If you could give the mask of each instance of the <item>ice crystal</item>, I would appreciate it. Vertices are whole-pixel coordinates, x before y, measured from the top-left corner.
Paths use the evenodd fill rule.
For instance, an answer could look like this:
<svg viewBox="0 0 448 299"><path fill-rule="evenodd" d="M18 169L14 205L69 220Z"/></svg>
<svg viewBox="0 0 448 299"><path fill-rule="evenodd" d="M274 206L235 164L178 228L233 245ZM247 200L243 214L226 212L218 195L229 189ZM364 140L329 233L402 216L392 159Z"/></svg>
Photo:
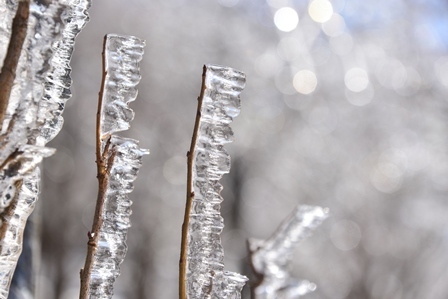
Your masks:
<svg viewBox="0 0 448 299"><path fill-rule="evenodd" d="M238 274L225 271L223 262L224 254L220 236L224 226L223 219L220 214L220 205L223 200L220 194L222 187L219 181L224 173L228 173L230 169L230 158L223 145L233 140L233 133L229 125L233 119L240 111L240 94L245 84L245 75L241 72L230 68L213 65L206 65L205 70L205 88L202 105L200 109L200 121L193 159L193 173L192 188L194 194L188 230L187 270L187 295L189 299L218 298L240 298L240 292L248 278Z"/></svg>
<svg viewBox="0 0 448 299"><path fill-rule="evenodd" d="M111 34L106 36L104 57L106 75L102 92L101 123L101 149L105 154L104 159L107 163L109 171L106 181L104 201L101 212L102 223L95 237L98 241L94 252L89 281L89 298L112 298L113 292L113 285L120 272L119 266L123 262L127 249L126 241L128 229L131 225L130 219L132 202L127 195L133 191L133 183L137 176L144 155L149 154L148 150L139 148L137 140L115 136L110 133L127 129L134 113L126 104L136 99L137 93L136 87L140 79L140 75L138 63L142 58L145 41L132 36L123 36Z"/></svg>
<svg viewBox="0 0 448 299"><path fill-rule="evenodd" d="M262 281L255 289L255 299L288 299L297 298L316 289L316 285L305 280L300 281L291 277L288 271L288 265L291 260L293 252L300 241L310 236L313 231L328 217L328 210L317 206L312 206L302 205L297 207L293 213L284 221L273 235L268 240L263 240L249 239L249 245L251 262L254 270L259 277L262 277Z"/></svg>

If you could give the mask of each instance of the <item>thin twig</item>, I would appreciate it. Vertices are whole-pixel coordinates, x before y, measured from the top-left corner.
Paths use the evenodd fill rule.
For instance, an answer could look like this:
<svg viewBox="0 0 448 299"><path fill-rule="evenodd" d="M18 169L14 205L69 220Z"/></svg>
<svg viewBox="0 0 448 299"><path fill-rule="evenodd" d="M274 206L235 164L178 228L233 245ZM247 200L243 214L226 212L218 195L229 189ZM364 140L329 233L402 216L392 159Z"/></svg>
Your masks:
<svg viewBox="0 0 448 299"><path fill-rule="evenodd" d="M196 142L198 137L199 126L201 118L201 112L204 94L206 89L205 81L206 71L206 66L204 65L203 69L201 90L200 95L198 98L198 103L195 124L190 149L187 153L187 187L186 204L183 224L182 229L181 250L179 264L179 299L187 299L186 288L186 263L187 257L188 235L188 230L190 218L190 213L194 197L193 184L193 162Z"/></svg>
<svg viewBox="0 0 448 299"><path fill-rule="evenodd" d="M93 257L97 249L99 235L100 229L104 220L102 214L102 210L105 202L107 185L109 177L110 169L114 155L110 155L107 159L109 148L107 145L102 152L101 122L102 108L103 93L105 86L105 82L107 74L105 57L106 45L106 38L105 36L103 46L102 60L103 68L102 81L99 95L96 128L96 152L97 174L98 184L99 182L98 194L94 218L91 232L88 233L88 250L84 267L80 273L81 278L80 295L80 299L85 299L89 298L89 284L93 262Z"/></svg>
<svg viewBox="0 0 448 299"><path fill-rule="evenodd" d="M1 224L0 229L0 240L4 240L8 229L10 224L10 220L13 215L14 215L17 205L20 192L19 191L22 185L23 181L24 180L19 180L14 183L14 185L16 189L14 196L9 205L0 215ZM3 248L3 246L0 242L0 250L1 252Z"/></svg>
<svg viewBox="0 0 448 299"><path fill-rule="evenodd" d="M13 19L11 36L3 66L0 75L0 131L1 129L9 101L10 95L16 75L16 70L22 49L27 33L27 28L29 13L30 0L23 0L18 2L18 7L14 19Z"/></svg>

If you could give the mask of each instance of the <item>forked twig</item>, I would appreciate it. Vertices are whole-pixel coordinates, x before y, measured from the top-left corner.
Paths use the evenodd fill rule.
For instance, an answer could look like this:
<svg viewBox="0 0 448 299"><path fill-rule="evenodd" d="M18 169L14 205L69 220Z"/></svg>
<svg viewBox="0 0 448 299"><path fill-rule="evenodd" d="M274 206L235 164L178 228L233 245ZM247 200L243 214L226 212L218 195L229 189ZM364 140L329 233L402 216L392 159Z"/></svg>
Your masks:
<svg viewBox="0 0 448 299"><path fill-rule="evenodd" d="M105 36L103 47L103 74L98 104L96 127L96 155L98 187L98 193L92 229L88 233L87 253L84 267L80 273L81 282L80 291L80 299L95 298L111 298L113 293L113 284L119 273L119 266L123 260L126 253L126 242L127 230L130 225L129 217L131 213L130 208L131 202L127 196L133 189L132 183L135 179L141 163L141 158L150 152L138 147L138 141L113 135L114 132L127 130L134 114L127 104L135 99L137 95L136 86L140 80L140 76L138 64L143 54L144 41L134 37L109 34Z"/></svg>

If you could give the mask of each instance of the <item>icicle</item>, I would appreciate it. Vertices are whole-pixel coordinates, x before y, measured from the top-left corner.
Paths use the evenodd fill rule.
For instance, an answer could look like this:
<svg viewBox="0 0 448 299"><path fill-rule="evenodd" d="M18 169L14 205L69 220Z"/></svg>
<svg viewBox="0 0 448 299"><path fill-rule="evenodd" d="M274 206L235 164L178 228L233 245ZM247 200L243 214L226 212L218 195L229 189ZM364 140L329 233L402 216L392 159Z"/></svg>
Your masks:
<svg viewBox="0 0 448 299"><path fill-rule="evenodd" d="M32 172L16 183L18 191L5 212L1 214L0 245L0 299L7 299L10 285L13 274L22 249L23 235L24 230L27 219L33 210L39 194L40 171L37 167Z"/></svg>
<svg viewBox="0 0 448 299"><path fill-rule="evenodd" d="M291 277L288 271L288 265L291 260L293 252L300 241L310 236L313 231L328 217L328 210L317 206L312 206L302 205L297 207L293 213L284 221L273 235L268 239L264 241L263 240L249 239L249 245L251 264L257 276L262 277L261 282L254 289L255 299L272 299L277 298L288 299L297 298L312 291L316 288L315 284L305 280L301 281L297 281Z"/></svg>
<svg viewBox="0 0 448 299"><path fill-rule="evenodd" d="M119 266L123 262L127 249L126 243L127 231L131 224L130 219L132 202L127 195L133 191L133 183L142 164L142 156L149 154L149 151L138 147L138 140L119 137L110 134L129 128L129 124L135 114L126 104L136 99L137 93L136 87L140 80L140 73L138 63L142 58L144 45L144 41L135 37L110 34L106 36L104 48L104 71L105 75L101 99L99 126L100 131L97 137L99 144L98 150L103 154L98 158L100 187L97 205L97 209L91 234L85 267L82 271L81 280L81 298L112 298L113 292L113 285L120 272Z"/></svg>
<svg viewBox="0 0 448 299"><path fill-rule="evenodd" d="M223 199L220 194L222 187L219 181L224 173L228 173L230 169L230 157L222 146L233 140L233 133L229 125L233 118L240 113L240 94L245 84L245 76L242 72L226 67L211 65L206 65L202 101L196 141L194 145L194 151L192 163L193 178L191 183L192 197L187 236L188 236L186 267L186 293L188 299L219 298L240 298L240 292L248 278L236 273L225 272L223 263L224 255L220 235L224 227L223 220L220 214L220 205Z"/></svg>

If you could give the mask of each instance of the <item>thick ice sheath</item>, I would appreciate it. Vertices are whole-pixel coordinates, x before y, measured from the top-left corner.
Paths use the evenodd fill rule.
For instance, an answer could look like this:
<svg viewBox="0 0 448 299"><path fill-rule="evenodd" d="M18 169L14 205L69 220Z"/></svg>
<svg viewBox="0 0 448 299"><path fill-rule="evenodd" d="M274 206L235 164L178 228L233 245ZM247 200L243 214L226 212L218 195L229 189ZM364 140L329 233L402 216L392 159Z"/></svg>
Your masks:
<svg viewBox="0 0 448 299"><path fill-rule="evenodd" d="M20 58L15 83L10 98L0 138L0 158L2 182L0 189L1 211L2 221L1 225L0 276L0 299L6 299L14 270L22 249L22 241L25 224L37 201L40 181L39 171L36 167L42 159L54 153L54 149L46 148L45 144L57 134L62 126L62 113L66 101L70 96L69 64L73 51L74 39L88 20L86 10L90 5L90 0L61 0L46 4L41 1L31 1L27 35ZM0 55L2 62L5 55L7 42L11 34L11 22L18 1L0 1L1 20L0 25ZM21 289L26 293L26 285Z"/></svg>
<svg viewBox="0 0 448 299"><path fill-rule="evenodd" d="M328 217L328 210L317 206L300 205L294 211L279 227L275 233L267 240L263 240L249 239L249 245L251 264L258 277L261 277L261 281L255 288L253 294L255 299L275 299L273 298L286 299L298 298L314 290L315 285L306 280L297 280L292 278L288 270L288 266L292 258L293 251L302 240L310 236L315 229Z"/></svg>
<svg viewBox="0 0 448 299"><path fill-rule="evenodd" d="M224 144L231 142L233 138L233 133L229 125L240 112L240 94L245 85L245 75L241 72L231 68L214 65L206 65L204 82L205 88L200 109L200 117L196 142L194 149L192 171L193 176L191 189L194 193L189 217L186 268L186 291L188 299L209 299L240 298L241 290L247 280L245 276L225 271L223 262L224 254L220 235L223 229L224 225L220 212L220 205L223 200L220 194L222 187L219 181L224 173L228 173L230 169L230 157L224 148Z"/></svg>
<svg viewBox="0 0 448 299"><path fill-rule="evenodd" d="M103 88L101 92L98 140L100 144L99 149L104 167L104 175L98 174L101 185L97 205L98 217L94 221L91 239L94 243L88 253L94 256L87 258L86 266L83 270L82 283L86 278L88 298L112 298L114 282L120 273L120 265L123 261L127 250L126 241L128 229L131 225L130 219L132 202L127 195L133 191L133 183L137 176L144 155L149 154L148 150L139 148L137 140L119 137L111 134L121 131L128 130L135 113L127 106L130 102L135 100L137 96L137 85L140 80L139 62L143 55L144 41L132 36L124 36L113 34L108 34L105 39L104 52L104 71Z"/></svg>

